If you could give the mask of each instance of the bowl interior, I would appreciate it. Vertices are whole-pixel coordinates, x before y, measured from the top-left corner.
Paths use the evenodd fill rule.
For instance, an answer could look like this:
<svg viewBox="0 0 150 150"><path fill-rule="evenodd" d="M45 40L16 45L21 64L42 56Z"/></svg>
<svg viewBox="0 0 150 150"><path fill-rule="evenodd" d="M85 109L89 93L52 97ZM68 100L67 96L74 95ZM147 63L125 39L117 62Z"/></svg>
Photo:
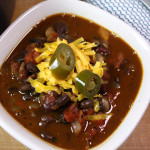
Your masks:
<svg viewBox="0 0 150 150"><path fill-rule="evenodd" d="M30 9L26 12L13 23L2 35L0 39L1 50L0 61L1 66L4 60L5 60L9 53L28 31L29 32L32 27L41 20L48 16L59 13L67 13L76 14L83 17L93 21L116 33L126 41L132 48L136 50L141 59L143 66L143 79L141 87L137 97L131 109L123 122L113 134L104 142L93 149L111 149L115 149L120 146L123 142L130 134L133 130L141 118L149 103L150 94L149 89L150 80L149 79L150 70L148 62L150 57L150 47L148 43L133 29L117 18L102 10L96 7L81 1L73 0L72 1L68 0L62 0L64 1L56 0L48 0L50 1L45 1L37 5ZM1 116L0 120L0 124L4 129L18 140L27 146L32 149L49 149L49 144L38 138L32 134L24 128L8 114L6 110L0 105L0 112ZM51 149L59 149L52 145L51 145Z"/></svg>

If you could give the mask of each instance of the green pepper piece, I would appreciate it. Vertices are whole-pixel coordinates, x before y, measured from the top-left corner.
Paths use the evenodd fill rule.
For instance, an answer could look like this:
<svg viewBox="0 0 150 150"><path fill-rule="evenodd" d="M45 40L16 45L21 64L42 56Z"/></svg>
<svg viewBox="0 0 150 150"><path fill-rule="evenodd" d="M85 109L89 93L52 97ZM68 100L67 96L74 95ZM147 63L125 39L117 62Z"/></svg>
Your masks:
<svg viewBox="0 0 150 150"><path fill-rule="evenodd" d="M100 89L100 77L96 74L93 73L89 70L84 70L80 72L75 79L75 84L79 92L83 94L87 97L89 98L92 97L97 94Z"/></svg>
<svg viewBox="0 0 150 150"><path fill-rule="evenodd" d="M50 68L54 76L59 79L65 79L75 66L75 55L72 49L69 45L62 43L60 44L59 44L55 52L51 58L50 63Z"/></svg>

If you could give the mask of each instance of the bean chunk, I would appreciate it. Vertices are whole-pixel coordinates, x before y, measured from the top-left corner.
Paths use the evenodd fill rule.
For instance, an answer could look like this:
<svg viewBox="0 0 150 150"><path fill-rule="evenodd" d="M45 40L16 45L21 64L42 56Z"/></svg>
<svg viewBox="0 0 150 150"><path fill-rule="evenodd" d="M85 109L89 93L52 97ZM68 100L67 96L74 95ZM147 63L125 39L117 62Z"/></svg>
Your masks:
<svg viewBox="0 0 150 150"><path fill-rule="evenodd" d="M66 34L67 30L67 28L66 24L59 22L55 24L54 28L56 32L60 35Z"/></svg>
<svg viewBox="0 0 150 150"><path fill-rule="evenodd" d="M83 109L87 109L93 107L94 103L93 104L93 100L89 99L87 100L85 100L80 103L80 107Z"/></svg>
<svg viewBox="0 0 150 150"><path fill-rule="evenodd" d="M48 133L41 133L41 137L46 140L54 142L56 142L56 137L54 137Z"/></svg>
<svg viewBox="0 0 150 150"><path fill-rule="evenodd" d="M38 69L37 67L34 63L30 62L29 61L26 65L26 69L28 73L35 74L40 71Z"/></svg>
<svg viewBox="0 0 150 150"><path fill-rule="evenodd" d="M69 104L70 99L68 95L65 93L63 93L57 100L58 106L60 107L65 106L68 102Z"/></svg>
<svg viewBox="0 0 150 150"><path fill-rule="evenodd" d="M25 83L18 89L22 92L27 92L33 90L33 88L30 83Z"/></svg>

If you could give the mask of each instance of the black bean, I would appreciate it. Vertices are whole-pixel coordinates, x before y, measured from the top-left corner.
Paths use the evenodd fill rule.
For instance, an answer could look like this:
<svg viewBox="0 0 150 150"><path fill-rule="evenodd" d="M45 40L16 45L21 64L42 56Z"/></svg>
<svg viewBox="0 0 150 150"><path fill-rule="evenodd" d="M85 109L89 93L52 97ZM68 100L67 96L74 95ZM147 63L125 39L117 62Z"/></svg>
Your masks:
<svg viewBox="0 0 150 150"><path fill-rule="evenodd" d="M54 96L53 96L49 94L48 94L44 97L42 98L44 98L43 101L43 105L46 112L50 112L49 111L58 109L59 107L56 100L55 100Z"/></svg>
<svg viewBox="0 0 150 150"><path fill-rule="evenodd" d="M46 43L46 38L44 37L40 37L38 38L30 39L31 44L32 43L35 43L37 47L41 48L44 47L44 43Z"/></svg>
<svg viewBox="0 0 150 150"><path fill-rule="evenodd" d="M68 95L66 93L62 93L62 95L57 99L57 103L59 107L60 107L64 106L69 103L70 99Z"/></svg>
<svg viewBox="0 0 150 150"><path fill-rule="evenodd" d="M84 100L80 102L80 107L83 109L87 109L93 107L94 103L93 100L89 99L88 100Z"/></svg>
<svg viewBox="0 0 150 150"><path fill-rule="evenodd" d="M26 92L34 90L33 89L33 88L30 83L24 83L24 84L20 86L19 90L22 92Z"/></svg>
<svg viewBox="0 0 150 150"><path fill-rule="evenodd" d="M28 73L35 74L39 72L38 68L37 67L34 63L30 62L29 61L26 65L26 69Z"/></svg>
<svg viewBox="0 0 150 150"><path fill-rule="evenodd" d="M67 28L66 24L59 22L57 22L54 27L55 31L60 35L66 34L67 30Z"/></svg>
<svg viewBox="0 0 150 150"><path fill-rule="evenodd" d="M100 91L98 92L102 95L106 95L108 90L108 84L101 84Z"/></svg>
<svg viewBox="0 0 150 150"><path fill-rule="evenodd" d="M51 91L50 95L51 94L56 100L59 96L59 95L56 91Z"/></svg>
<svg viewBox="0 0 150 150"><path fill-rule="evenodd" d="M110 54L110 51L108 49L101 47L101 45L99 45L99 46L94 48L95 52L98 53L103 54L101 55L106 55Z"/></svg>
<svg viewBox="0 0 150 150"><path fill-rule="evenodd" d="M31 97L30 94L26 93L28 94L26 94L22 96L23 100L27 101L28 99L29 101Z"/></svg>
<svg viewBox="0 0 150 150"><path fill-rule="evenodd" d="M56 137L51 136L49 133L41 133L41 137L46 140L54 142L56 142Z"/></svg>
<svg viewBox="0 0 150 150"><path fill-rule="evenodd" d="M49 123L53 121L55 119L50 115L45 115L41 117L41 120L44 122Z"/></svg>
<svg viewBox="0 0 150 150"><path fill-rule="evenodd" d="M12 87L8 89L8 93L12 95L14 95L17 91L18 93L18 89L16 87Z"/></svg>

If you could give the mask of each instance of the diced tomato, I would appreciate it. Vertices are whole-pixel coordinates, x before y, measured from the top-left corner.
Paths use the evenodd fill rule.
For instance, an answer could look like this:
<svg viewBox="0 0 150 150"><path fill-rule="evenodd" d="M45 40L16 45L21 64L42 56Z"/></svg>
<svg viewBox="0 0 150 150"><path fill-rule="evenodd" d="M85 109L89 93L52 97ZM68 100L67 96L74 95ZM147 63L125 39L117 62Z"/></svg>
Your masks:
<svg viewBox="0 0 150 150"><path fill-rule="evenodd" d="M99 132L99 128L97 127L89 127L87 130L88 135L89 133L89 138L91 139L93 137Z"/></svg>
<svg viewBox="0 0 150 150"><path fill-rule="evenodd" d="M39 56L40 54L34 50L35 46L33 45L29 45L26 50L26 54L24 59L26 63L31 62L36 64L35 58Z"/></svg>
<svg viewBox="0 0 150 150"><path fill-rule="evenodd" d="M53 32L53 28L49 37L48 36L48 41L56 41L57 40L58 32L57 34L54 30Z"/></svg>
<svg viewBox="0 0 150 150"><path fill-rule="evenodd" d="M24 80L27 78L28 74L25 68L25 63L23 62L20 67L19 70L19 80L23 81Z"/></svg>
<svg viewBox="0 0 150 150"><path fill-rule="evenodd" d="M68 122L72 122L76 120L78 118L79 114L78 107L77 108L78 104L74 103L71 103L64 111L63 113L64 115L65 120Z"/></svg>
<svg viewBox="0 0 150 150"><path fill-rule="evenodd" d="M117 58L115 58L109 59L109 63L113 65L115 69L119 69L120 65L122 64L124 60L124 56L123 53L120 52L120 54L119 52Z"/></svg>
<svg viewBox="0 0 150 150"><path fill-rule="evenodd" d="M55 39L57 38L58 34L59 33L53 32L52 33L52 38Z"/></svg>
<svg viewBox="0 0 150 150"><path fill-rule="evenodd" d="M94 122L97 128L98 126L100 129L104 127L105 123L105 120L98 120Z"/></svg>
<svg viewBox="0 0 150 150"><path fill-rule="evenodd" d="M93 138L96 134L104 129L105 121L106 120L97 120L99 121L94 121L91 126L88 127L86 132L89 134L89 139Z"/></svg>
<svg viewBox="0 0 150 150"><path fill-rule="evenodd" d="M119 53L117 58L116 61L115 65L115 69L118 69L122 63L124 59L124 57L123 53Z"/></svg>
<svg viewBox="0 0 150 150"><path fill-rule="evenodd" d="M85 126L85 118L82 110L80 110L79 113L78 119L82 129L80 130L83 130Z"/></svg>

